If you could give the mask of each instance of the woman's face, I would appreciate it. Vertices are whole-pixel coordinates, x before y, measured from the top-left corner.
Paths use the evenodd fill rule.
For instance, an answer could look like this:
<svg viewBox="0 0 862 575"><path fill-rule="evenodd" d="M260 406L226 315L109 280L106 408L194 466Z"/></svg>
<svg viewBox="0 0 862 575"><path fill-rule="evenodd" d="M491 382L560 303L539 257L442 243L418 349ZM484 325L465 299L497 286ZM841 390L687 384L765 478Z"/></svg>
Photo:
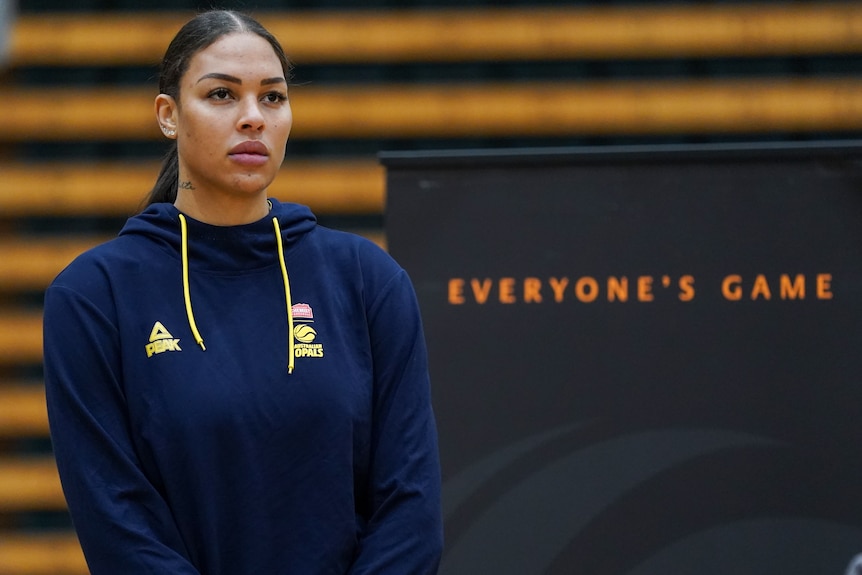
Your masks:
<svg viewBox="0 0 862 575"><path fill-rule="evenodd" d="M287 97L287 83L281 63L270 44L254 33L236 33L225 36L193 56L181 81L179 105L174 108L179 158L179 187L213 194L254 195L265 190L275 177L284 159L286 144L292 124L292 113Z"/></svg>

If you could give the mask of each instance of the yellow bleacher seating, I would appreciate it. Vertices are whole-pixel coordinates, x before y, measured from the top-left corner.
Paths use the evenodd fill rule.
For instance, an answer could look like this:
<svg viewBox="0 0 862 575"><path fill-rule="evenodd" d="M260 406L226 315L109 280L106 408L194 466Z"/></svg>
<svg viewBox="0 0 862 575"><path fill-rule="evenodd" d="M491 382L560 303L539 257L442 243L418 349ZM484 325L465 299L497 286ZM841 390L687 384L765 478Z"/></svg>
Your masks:
<svg viewBox="0 0 862 575"><path fill-rule="evenodd" d="M135 213L155 181L159 166L158 162L133 163L103 162L86 164L54 162L35 165L0 161L0 213L9 216L22 217L38 215L82 215L125 216ZM374 159L293 160L288 156L281 173L269 190L273 197L310 206L316 213L377 214L382 213L384 200L384 170ZM4 277L0 273L0 287Z"/></svg>
<svg viewBox="0 0 862 575"><path fill-rule="evenodd" d="M850 78L784 79L747 79L520 83L350 86L340 87L297 86L290 94L294 115L292 138L560 136L568 135L753 133L775 131L858 130L862 125L862 79ZM3 99L16 113L7 117L0 141L45 140L126 140L160 138L152 110L153 90L145 88L99 88L70 91L64 88L9 89ZM63 106L51 105L62 97Z"/></svg>
<svg viewBox="0 0 862 575"><path fill-rule="evenodd" d="M340 62L404 62L494 60L545 60L567 58L630 58L781 55L859 52L862 44L862 7L856 2L813 3L737 4L696 6L664 5L649 7L614 6L608 7L512 8L338 11L302 11L258 14L259 19L283 42L290 56L300 64ZM12 65L146 65L158 62L172 36L190 14L182 13L57 14L21 15L12 34L11 59Z"/></svg>
<svg viewBox="0 0 862 575"><path fill-rule="evenodd" d="M45 402L44 387L34 382L19 382L9 381L0 386L0 437L12 438L23 437L36 437L48 435L48 423Z"/></svg>
<svg viewBox="0 0 862 575"><path fill-rule="evenodd" d="M87 575L88 571L77 539L73 533L48 533L35 535L4 534L0 539L0 575Z"/></svg>

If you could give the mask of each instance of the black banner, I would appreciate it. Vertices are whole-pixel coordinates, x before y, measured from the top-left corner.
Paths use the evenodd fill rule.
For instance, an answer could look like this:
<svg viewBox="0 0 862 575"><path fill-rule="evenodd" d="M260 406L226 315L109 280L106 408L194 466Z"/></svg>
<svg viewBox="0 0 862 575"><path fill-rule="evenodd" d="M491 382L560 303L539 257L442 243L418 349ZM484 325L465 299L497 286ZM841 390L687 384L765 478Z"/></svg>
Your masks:
<svg viewBox="0 0 862 575"><path fill-rule="evenodd" d="M443 464L446 546L441 575L676 575L697 573L777 575L841 573L862 546L862 197L862 148L851 142L814 145L764 145L555 150L382 155L388 174L387 232L390 252L410 273L420 299L428 341Z"/></svg>

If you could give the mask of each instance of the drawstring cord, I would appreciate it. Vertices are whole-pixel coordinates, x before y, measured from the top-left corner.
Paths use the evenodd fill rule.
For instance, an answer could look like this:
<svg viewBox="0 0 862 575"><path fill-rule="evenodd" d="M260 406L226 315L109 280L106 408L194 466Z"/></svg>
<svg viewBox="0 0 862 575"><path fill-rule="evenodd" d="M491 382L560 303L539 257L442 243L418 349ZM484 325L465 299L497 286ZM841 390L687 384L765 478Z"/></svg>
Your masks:
<svg viewBox="0 0 862 575"><path fill-rule="evenodd" d="M181 229L181 246L182 262L183 288L185 304L188 319L191 330L196 341L203 351L206 351L202 337L196 325L193 314L191 304L189 284L188 242L188 237L186 220L183 214L179 214Z"/></svg>
<svg viewBox="0 0 862 575"><path fill-rule="evenodd" d="M284 257L283 244L279 224L277 218L273 217L272 222L273 222L278 248L279 261L282 273L285 292L286 305L288 324L288 373L292 374L295 365L294 346L294 324L292 312L292 304L287 269Z"/></svg>
<svg viewBox="0 0 862 575"><path fill-rule="evenodd" d="M288 373L292 374L295 366L294 343L294 322L292 312L292 304L287 270L284 256L283 243L278 220L274 217L273 222L278 250L279 261L284 285L288 325ZM183 214L179 214L181 230L181 242L183 289L186 311L190 328L196 341L205 352L206 350L202 337L196 325L191 304L189 281L188 240L187 223Z"/></svg>

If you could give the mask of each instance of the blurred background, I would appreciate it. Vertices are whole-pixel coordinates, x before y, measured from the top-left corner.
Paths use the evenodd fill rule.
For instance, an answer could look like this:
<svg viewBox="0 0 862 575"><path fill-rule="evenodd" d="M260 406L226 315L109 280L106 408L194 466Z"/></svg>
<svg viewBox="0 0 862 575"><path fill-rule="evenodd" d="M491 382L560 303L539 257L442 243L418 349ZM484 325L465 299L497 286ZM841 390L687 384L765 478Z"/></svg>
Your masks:
<svg viewBox="0 0 862 575"><path fill-rule="evenodd" d="M361 7L349 0L251 0L218 4L252 13L280 39L296 67L291 99L295 121L283 170L270 195L311 206L322 224L363 234L384 246L384 172L376 157L382 151L641 144L857 139L862 131L862 2L663 2L659 1L589 2L442 0L366 0ZM3 111L0 127L0 575L82 575L88 573L69 522L51 454L41 377L41 302L46 285L76 254L116 234L150 190L167 145L156 128L153 110L158 62L171 37L196 10L209 8L212 3L178 0L21 0L0 0L0 77Z"/></svg>

